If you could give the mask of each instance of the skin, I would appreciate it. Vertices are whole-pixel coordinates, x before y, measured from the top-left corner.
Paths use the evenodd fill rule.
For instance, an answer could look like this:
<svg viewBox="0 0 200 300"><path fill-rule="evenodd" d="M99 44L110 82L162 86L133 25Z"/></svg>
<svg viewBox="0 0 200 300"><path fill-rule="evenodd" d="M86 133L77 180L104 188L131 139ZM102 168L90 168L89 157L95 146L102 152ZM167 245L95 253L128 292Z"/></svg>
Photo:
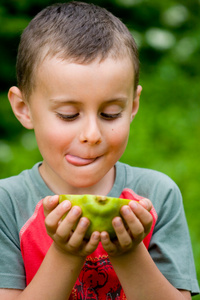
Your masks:
<svg viewBox="0 0 200 300"><path fill-rule="evenodd" d="M23 126L29 129L34 129L39 148L44 159L40 171L41 175L46 183L55 194L82 194L97 194L106 195L112 188L115 176L115 170L114 165L124 152L128 139L130 123L138 111L140 94L142 89L139 85L134 93L133 83L134 73L129 58L115 60L108 58L101 63L97 60L88 65L82 65L54 59L44 61L37 73L37 85L29 100L23 98L22 92L16 87L11 88L8 95L13 111ZM120 217L114 218L112 222L118 239L113 243L106 232L94 232L88 242L83 239L89 225L89 220L81 216L81 208L76 206L71 209L71 204L67 200L58 205L58 195L46 197L43 202L47 232L53 241L36 275L24 291L5 289L0 289L0 299L5 300L33 300L67 300L86 258L91 253L96 249L100 240L107 252L128 300L171 300L192 299L189 292L176 290L160 272L152 260L142 241L151 228L152 218L149 212L152 206L150 200L145 199L136 204L134 200L121 208L121 213L128 226L128 231L124 226ZM60 220L67 211L68 215L61 223ZM72 234L72 229L78 220L78 225Z"/></svg>

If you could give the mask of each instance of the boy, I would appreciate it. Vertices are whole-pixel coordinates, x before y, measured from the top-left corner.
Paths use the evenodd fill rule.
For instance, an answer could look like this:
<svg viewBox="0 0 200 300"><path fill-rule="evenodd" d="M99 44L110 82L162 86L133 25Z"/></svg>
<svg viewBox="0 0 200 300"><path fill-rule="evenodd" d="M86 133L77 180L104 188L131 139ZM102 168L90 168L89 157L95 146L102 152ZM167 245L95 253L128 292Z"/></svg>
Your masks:
<svg viewBox="0 0 200 300"><path fill-rule="evenodd" d="M59 4L46 8L33 19L23 33L19 48L17 63L18 87L11 87L8 96L14 113L23 126L29 129L34 129L39 149L43 157L43 162L37 164L30 170L26 170L17 176L2 180L0 184L0 237L1 241L0 250L0 300L25 299L49 300L84 299L160 299L191 299L191 295L199 292L195 272L191 246L180 193L176 185L166 176L154 171L132 167L118 162L127 144L130 124L138 110L141 87L138 83L139 71L136 45L130 33L122 22L104 9L91 4L73 2L65 4ZM90 221L82 216L80 207L71 208L69 200L58 205L58 194L96 194L135 199L140 201L131 201L130 205L122 207L121 214L127 225L127 230L119 216L112 220L117 237L116 241L111 240L106 232L93 232L89 241L85 241L84 237ZM67 218L60 220L67 211Z"/></svg>

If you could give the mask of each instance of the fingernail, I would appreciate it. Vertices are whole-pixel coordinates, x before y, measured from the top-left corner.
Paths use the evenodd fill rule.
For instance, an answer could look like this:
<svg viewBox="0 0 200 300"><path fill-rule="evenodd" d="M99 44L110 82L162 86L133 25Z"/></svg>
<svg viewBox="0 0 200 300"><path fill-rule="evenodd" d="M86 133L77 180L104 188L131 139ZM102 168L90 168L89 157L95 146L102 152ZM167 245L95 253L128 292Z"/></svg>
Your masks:
<svg viewBox="0 0 200 300"><path fill-rule="evenodd" d="M101 239L104 241L108 241L109 240L109 236L107 232L101 232Z"/></svg>
<svg viewBox="0 0 200 300"><path fill-rule="evenodd" d="M87 227L88 225L88 223L86 219L80 219L80 222L79 223L81 227Z"/></svg>
<svg viewBox="0 0 200 300"><path fill-rule="evenodd" d="M144 198L145 199L140 200L139 202L141 205L147 209L149 208L149 201Z"/></svg>
<svg viewBox="0 0 200 300"><path fill-rule="evenodd" d="M147 206L147 202L144 200L140 200L139 203L144 205Z"/></svg>
<svg viewBox="0 0 200 300"><path fill-rule="evenodd" d="M138 207L138 203L136 201L132 201L131 200L130 205L132 209L136 209Z"/></svg>
<svg viewBox="0 0 200 300"><path fill-rule="evenodd" d="M130 208L128 206L124 206L122 209L124 215L129 215L131 212Z"/></svg>
<svg viewBox="0 0 200 300"><path fill-rule="evenodd" d="M113 221L115 226L118 227L122 225L122 221L121 218L116 217L114 221Z"/></svg>
<svg viewBox="0 0 200 300"><path fill-rule="evenodd" d="M71 207L71 203L68 201L66 200L62 202L62 207L65 209L69 209Z"/></svg>
<svg viewBox="0 0 200 300"><path fill-rule="evenodd" d="M75 207L73 207L72 210L71 210L73 215L79 215L79 210Z"/></svg>
<svg viewBox="0 0 200 300"><path fill-rule="evenodd" d="M93 232L93 236L92 234L93 239L98 240L100 239L100 234L97 232Z"/></svg>
<svg viewBox="0 0 200 300"><path fill-rule="evenodd" d="M51 204L56 200L57 200L58 195L57 197L57 195L52 195L54 196L50 196L48 200L49 204Z"/></svg>

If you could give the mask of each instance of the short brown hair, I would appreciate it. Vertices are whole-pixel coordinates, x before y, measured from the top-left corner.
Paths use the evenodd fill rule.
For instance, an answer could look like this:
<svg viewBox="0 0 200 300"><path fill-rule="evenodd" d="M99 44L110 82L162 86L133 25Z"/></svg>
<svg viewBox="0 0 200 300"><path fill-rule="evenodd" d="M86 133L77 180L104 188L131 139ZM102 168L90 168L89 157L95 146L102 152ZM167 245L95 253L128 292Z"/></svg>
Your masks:
<svg viewBox="0 0 200 300"><path fill-rule="evenodd" d="M73 1L74 2L55 4L47 7L36 15L25 29L22 34L19 46L17 60L17 76L18 86L26 97L29 97L35 85L35 73L40 63L47 57L57 56L63 59L69 59L75 62L85 64L90 63L98 57L103 60L109 56L116 58L122 57L128 54L132 61L135 73L134 86L136 89L139 79L139 64L137 46L131 34L128 29L119 19L105 9L93 4Z"/></svg>

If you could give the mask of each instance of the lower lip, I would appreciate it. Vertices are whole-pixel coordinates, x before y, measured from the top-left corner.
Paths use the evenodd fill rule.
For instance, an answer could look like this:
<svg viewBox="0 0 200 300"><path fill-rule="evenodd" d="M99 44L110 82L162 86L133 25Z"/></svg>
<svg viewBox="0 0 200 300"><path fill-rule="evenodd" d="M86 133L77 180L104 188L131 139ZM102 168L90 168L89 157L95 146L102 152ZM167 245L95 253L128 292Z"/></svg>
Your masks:
<svg viewBox="0 0 200 300"><path fill-rule="evenodd" d="M69 154L65 156L66 159L68 163L69 163L75 166L85 166L90 164L94 162L94 160L95 162L97 158L91 159L87 159L76 156L74 156Z"/></svg>

